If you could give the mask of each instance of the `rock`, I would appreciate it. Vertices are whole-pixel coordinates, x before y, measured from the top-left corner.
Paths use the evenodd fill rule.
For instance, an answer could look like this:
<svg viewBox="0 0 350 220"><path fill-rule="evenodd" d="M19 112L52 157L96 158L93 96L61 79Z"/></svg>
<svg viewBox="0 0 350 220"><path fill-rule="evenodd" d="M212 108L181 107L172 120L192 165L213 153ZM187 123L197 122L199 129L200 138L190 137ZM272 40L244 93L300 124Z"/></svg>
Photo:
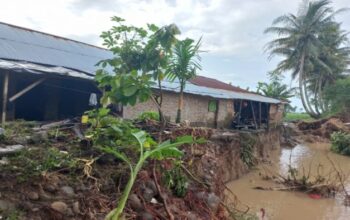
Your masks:
<svg viewBox="0 0 350 220"><path fill-rule="evenodd" d="M142 204L141 201L136 194L131 194L128 199L129 201L129 203L131 207L134 211L142 211L144 209Z"/></svg>
<svg viewBox="0 0 350 220"><path fill-rule="evenodd" d="M81 210L80 212L80 205L78 201L76 202L74 202L73 205L73 212L77 214L80 214Z"/></svg>
<svg viewBox="0 0 350 220"><path fill-rule="evenodd" d="M27 137L21 136L17 136L19 137L14 137L13 140L15 143L23 145L27 145L29 140L29 138Z"/></svg>
<svg viewBox="0 0 350 220"><path fill-rule="evenodd" d="M9 163L9 161L7 157L3 157L0 161L0 165L8 165Z"/></svg>
<svg viewBox="0 0 350 220"><path fill-rule="evenodd" d="M186 218L186 219L191 220L197 220L198 219L196 215L193 213L189 211L188 213L187 211Z"/></svg>
<svg viewBox="0 0 350 220"><path fill-rule="evenodd" d="M144 199L146 202L150 202L152 199L156 194L153 190L147 187L146 186L143 190L143 194L142 195Z"/></svg>
<svg viewBox="0 0 350 220"><path fill-rule="evenodd" d="M0 127L0 137L4 137L5 135L5 129Z"/></svg>
<svg viewBox="0 0 350 220"><path fill-rule="evenodd" d="M6 155L13 154L22 150L26 148L25 146L18 144L17 145L13 145L7 146L3 148L0 148L0 156L2 155Z"/></svg>
<svg viewBox="0 0 350 220"><path fill-rule="evenodd" d="M157 194L158 192L155 182L152 180L148 180L145 184L146 188L147 187Z"/></svg>
<svg viewBox="0 0 350 220"><path fill-rule="evenodd" d="M66 214L68 207L66 203L60 201L56 201L51 204L51 208L63 214Z"/></svg>
<svg viewBox="0 0 350 220"><path fill-rule="evenodd" d="M66 212L66 215L70 217L73 217L74 215L74 213L72 209L70 208L68 208Z"/></svg>
<svg viewBox="0 0 350 220"><path fill-rule="evenodd" d="M30 137L30 141L36 144L39 143L43 143L48 141L49 139L49 137L47 131L40 131L35 133Z"/></svg>
<svg viewBox="0 0 350 220"><path fill-rule="evenodd" d="M196 194L195 192L195 197L200 200L204 200L206 197L206 193L204 192L197 192Z"/></svg>
<svg viewBox="0 0 350 220"><path fill-rule="evenodd" d="M217 210L221 201L221 199L213 193L209 193L209 194L207 198L207 203L210 209L211 209L215 214Z"/></svg>
<svg viewBox="0 0 350 220"><path fill-rule="evenodd" d="M36 192L31 191L33 192L29 192L27 195L30 200L38 200L39 198L39 194Z"/></svg>
<svg viewBox="0 0 350 220"><path fill-rule="evenodd" d="M57 190L56 186L52 184L47 184L44 186L44 190L52 193L56 192Z"/></svg>
<svg viewBox="0 0 350 220"><path fill-rule="evenodd" d="M142 212L138 217L137 219L140 220L153 220L154 219L153 215L149 214L151 213L146 212Z"/></svg>
<svg viewBox="0 0 350 220"><path fill-rule="evenodd" d="M11 202L6 200L0 200L0 211L10 211L15 209L15 205Z"/></svg>
<svg viewBox="0 0 350 220"><path fill-rule="evenodd" d="M61 186L61 191L66 195L71 197L75 195L74 189L72 187L68 186L63 186L62 188Z"/></svg>

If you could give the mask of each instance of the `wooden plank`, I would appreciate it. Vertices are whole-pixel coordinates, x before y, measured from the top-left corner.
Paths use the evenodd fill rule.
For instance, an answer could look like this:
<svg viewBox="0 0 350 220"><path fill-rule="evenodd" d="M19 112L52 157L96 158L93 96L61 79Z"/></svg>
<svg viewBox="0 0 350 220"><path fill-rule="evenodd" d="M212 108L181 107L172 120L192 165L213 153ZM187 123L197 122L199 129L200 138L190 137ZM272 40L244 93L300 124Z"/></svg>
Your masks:
<svg viewBox="0 0 350 220"><path fill-rule="evenodd" d="M218 128L218 122L219 108L219 100L217 100L215 101L216 105L216 109L214 119L214 127L217 128Z"/></svg>
<svg viewBox="0 0 350 220"><path fill-rule="evenodd" d="M253 103L251 100L250 103L252 111L254 123L255 125L256 130L257 128L257 124L256 117L253 105Z"/></svg>
<svg viewBox="0 0 350 220"><path fill-rule="evenodd" d="M3 91L3 97L2 110L1 121L3 125L6 121L7 105L8 93L9 77L9 72L7 71L4 76Z"/></svg>
<svg viewBox="0 0 350 220"><path fill-rule="evenodd" d="M241 124L241 116L242 104L243 100L241 98L240 102L239 115L237 116L239 116L238 120L238 124Z"/></svg>
<svg viewBox="0 0 350 220"><path fill-rule="evenodd" d="M10 97L9 101L12 102L14 101L32 89L40 84L44 81L45 81L45 78L42 78L29 85L23 89L22 90L11 97Z"/></svg>
<svg viewBox="0 0 350 220"><path fill-rule="evenodd" d="M262 105L261 107L262 103L260 101L259 103L259 128L261 128L262 113Z"/></svg>

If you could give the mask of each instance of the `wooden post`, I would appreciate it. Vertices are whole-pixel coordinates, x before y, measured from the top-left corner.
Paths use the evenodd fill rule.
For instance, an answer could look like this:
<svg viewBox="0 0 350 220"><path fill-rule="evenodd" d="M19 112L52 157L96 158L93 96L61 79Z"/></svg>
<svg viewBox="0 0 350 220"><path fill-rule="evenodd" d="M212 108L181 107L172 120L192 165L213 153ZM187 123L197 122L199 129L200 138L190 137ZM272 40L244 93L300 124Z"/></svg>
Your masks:
<svg viewBox="0 0 350 220"><path fill-rule="evenodd" d="M239 114L238 117L239 115L238 121L239 126L241 123L241 116L242 104L243 100L241 98L240 103Z"/></svg>
<svg viewBox="0 0 350 220"><path fill-rule="evenodd" d="M218 123L219 109L219 100L217 100L215 101L216 105L216 109L214 119L214 127L217 128L218 128Z"/></svg>
<svg viewBox="0 0 350 220"><path fill-rule="evenodd" d="M252 111L254 122L256 130L257 129L257 125L255 111L254 110L253 103L251 100L250 103Z"/></svg>
<svg viewBox="0 0 350 220"><path fill-rule="evenodd" d="M260 105L262 105L260 101L259 103L259 128L261 128L262 113L262 106Z"/></svg>
<svg viewBox="0 0 350 220"><path fill-rule="evenodd" d="M3 97L2 110L1 121L3 125L6 121L7 105L8 93L9 77L9 72L7 71L4 76L3 91Z"/></svg>

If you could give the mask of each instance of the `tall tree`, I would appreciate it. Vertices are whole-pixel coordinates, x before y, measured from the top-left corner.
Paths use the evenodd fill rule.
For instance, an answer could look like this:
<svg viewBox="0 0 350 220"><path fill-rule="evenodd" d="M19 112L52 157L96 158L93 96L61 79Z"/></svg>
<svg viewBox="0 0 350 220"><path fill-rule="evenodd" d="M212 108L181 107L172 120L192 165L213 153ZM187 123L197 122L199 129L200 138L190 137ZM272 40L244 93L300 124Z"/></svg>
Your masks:
<svg viewBox="0 0 350 220"><path fill-rule="evenodd" d="M200 52L201 38L196 43L194 40L186 38L188 39L177 41L173 49L173 54L170 60L168 71L169 73L169 79L173 80L177 79L180 85L180 89L177 114L176 118L176 122L179 123L181 122L181 114L183 107L183 95L184 89L186 85L186 82L196 76L197 70L202 69L200 64L201 58L199 54Z"/></svg>
<svg viewBox="0 0 350 220"><path fill-rule="evenodd" d="M271 57L275 55L282 55L284 58L278 65L275 71L279 73L291 70L293 79L298 77L299 83L299 90L303 106L307 113L314 117L319 117L320 113L317 108L312 103L319 103L318 99L312 101L311 97L316 90L310 89L309 82L315 82L315 74L320 74L320 72L332 73L332 63L325 62L325 57L333 56L337 54L333 52L326 54L325 51L330 51L329 45L325 44L325 39L331 34L328 32L339 24L335 22L334 17L337 13L344 11L344 9L339 10L334 12L328 0L322 0L318 1L304 2L297 15L291 14L284 15L279 17L274 20L272 26L266 29L264 33L271 33L275 34L279 37L272 41L267 45L267 49L270 53ZM319 94L315 96L321 97Z"/></svg>

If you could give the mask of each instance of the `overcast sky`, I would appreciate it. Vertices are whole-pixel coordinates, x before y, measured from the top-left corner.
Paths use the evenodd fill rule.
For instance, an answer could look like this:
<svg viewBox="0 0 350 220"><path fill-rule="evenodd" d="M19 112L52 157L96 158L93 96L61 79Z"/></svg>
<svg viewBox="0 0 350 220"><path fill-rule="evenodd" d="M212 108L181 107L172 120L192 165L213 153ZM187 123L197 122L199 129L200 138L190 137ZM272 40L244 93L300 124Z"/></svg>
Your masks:
<svg viewBox="0 0 350 220"><path fill-rule="evenodd" d="M203 47L207 52L201 56L203 69L201 74L237 85L243 88L249 87L255 89L257 82L267 80L266 73L274 68L278 59L268 60L267 55L263 51L263 47L273 36L263 35L263 30L270 25L274 18L285 13L296 13L301 0L192 0L146 0L142 1L132 0L9 0L0 0L0 21L58 35L101 46L100 33L109 29L112 25L110 18L115 15L126 19L129 24L143 26L147 23L154 23L160 26L172 23L176 23L182 31L183 37L190 37L196 39L203 36ZM338 20L343 22L343 27L350 32L350 13L338 16ZM350 7L349 0L333 0L334 8ZM291 81L286 79L287 83Z"/></svg>

